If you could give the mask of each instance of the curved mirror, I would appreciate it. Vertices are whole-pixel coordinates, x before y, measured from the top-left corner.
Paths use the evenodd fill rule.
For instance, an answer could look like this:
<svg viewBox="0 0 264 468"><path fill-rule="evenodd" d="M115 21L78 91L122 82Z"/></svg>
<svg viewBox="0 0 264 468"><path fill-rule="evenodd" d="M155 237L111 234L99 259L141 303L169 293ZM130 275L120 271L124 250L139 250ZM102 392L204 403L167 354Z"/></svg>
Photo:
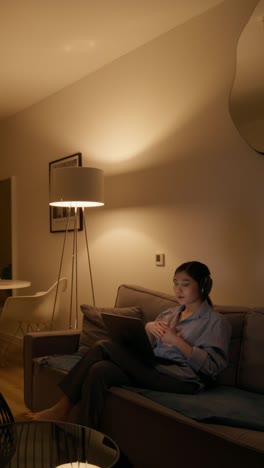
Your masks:
<svg viewBox="0 0 264 468"><path fill-rule="evenodd" d="M258 152L264 153L264 0L260 0L257 5L248 23L242 33L239 39L237 51L237 62L236 75L230 97L230 114L238 130L243 138Z"/></svg>

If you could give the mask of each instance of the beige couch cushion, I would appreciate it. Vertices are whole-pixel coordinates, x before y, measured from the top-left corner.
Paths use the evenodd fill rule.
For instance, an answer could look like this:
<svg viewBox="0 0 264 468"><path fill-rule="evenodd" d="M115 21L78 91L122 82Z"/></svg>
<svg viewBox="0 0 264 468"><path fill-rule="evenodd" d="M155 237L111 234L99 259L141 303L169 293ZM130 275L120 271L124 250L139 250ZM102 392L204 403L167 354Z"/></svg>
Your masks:
<svg viewBox="0 0 264 468"><path fill-rule="evenodd" d="M77 350L81 353L85 353L94 345L96 341L109 338L108 331L102 318L101 313L108 313L127 316L135 318L141 318L141 311L139 307L111 308L103 308L95 307L88 305L84 304L80 306L84 315L83 318L83 324L82 331L80 335L79 350Z"/></svg>
<svg viewBox="0 0 264 468"><path fill-rule="evenodd" d="M116 300L115 307L130 307L136 305L141 308L142 314L142 319L144 323L152 321L156 318L158 314L172 307L179 305L175 296L141 287L137 286L129 285L124 284L119 287Z"/></svg>
<svg viewBox="0 0 264 468"><path fill-rule="evenodd" d="M228 320L231 324L232 328L232 334L230 342L229 351L229 363L226 369L222 372L221 372L217 378L217 383L225 385L237 385L237 380L238 368L240 357L240 351L244 327L245 322L249 309L244 308L217 306L215 306L215 310L221 313L224 318Z"/></svg>
<svg viewBox="0 0 264 468"><path fill-rule="evenodd" d="M246 320L243 339L239 366L238 381L238 386L244 389L260 393L264 393L264 376L263 367L264 345L264 338L263 334L264 326L264 310L257 310L248 315Z"/></svg>

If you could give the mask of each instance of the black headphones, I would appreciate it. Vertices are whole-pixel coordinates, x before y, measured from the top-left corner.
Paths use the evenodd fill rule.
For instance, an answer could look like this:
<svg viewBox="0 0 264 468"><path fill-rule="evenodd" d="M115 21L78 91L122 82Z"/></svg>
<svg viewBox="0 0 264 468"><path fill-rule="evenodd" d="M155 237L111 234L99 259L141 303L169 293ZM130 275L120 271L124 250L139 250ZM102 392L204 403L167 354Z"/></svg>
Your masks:
<svg viewBox="0 0 264 468"><path fill-rule="evenodd" d="M206 276L200 280L199 285L199 290L201 298L204 300L208 297L210 292L212 288L213 283L212 278L208 275Z"/></svg>

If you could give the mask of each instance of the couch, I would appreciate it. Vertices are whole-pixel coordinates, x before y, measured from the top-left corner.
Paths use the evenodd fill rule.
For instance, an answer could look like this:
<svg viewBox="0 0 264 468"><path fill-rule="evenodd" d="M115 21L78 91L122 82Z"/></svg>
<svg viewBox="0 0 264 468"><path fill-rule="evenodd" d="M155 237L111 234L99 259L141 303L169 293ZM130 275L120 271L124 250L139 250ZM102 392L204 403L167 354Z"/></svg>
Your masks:
<svg viewBox="0 0 264 468"><path fill-rule="evenodd" d="M199 395L185 395L161 394L143 389L120 388L114 387L108 390L100 429L117 442L129 465L136 468L168 468L172 467L219 468L237 467L264 468L264 309L258 308L215 306L215 309L231 322L233 332L230 347L230 361L228 367L218 376L216 385ZM87 305L81 306L84 314L82 330L39 332L29 333L24 338L24 394L25 404L34 412L53 404L61 395L57 385L60 379L79 358L79 354L89 348L97 338L101 339L108 334L101 322L100 310L141 316L144 323L153 319L162 311L177 304L176 298L170 295L138 286L121 285L118 290L114 308L103 308L95 309ZM72 417L78 423L78 411Z"/></svg>

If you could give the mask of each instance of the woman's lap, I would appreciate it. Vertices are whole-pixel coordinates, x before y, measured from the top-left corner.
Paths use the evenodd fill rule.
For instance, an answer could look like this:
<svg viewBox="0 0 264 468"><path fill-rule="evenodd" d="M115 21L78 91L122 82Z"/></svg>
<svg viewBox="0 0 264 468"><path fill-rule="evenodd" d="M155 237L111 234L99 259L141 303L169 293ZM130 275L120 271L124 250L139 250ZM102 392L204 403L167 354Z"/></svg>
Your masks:
<svg viewBox="0 0 264 468"><path fill-rule="evenodd" d="M112 366L113 374L111 378L111 366L107 365L108 373L105 377L104 386L109 379L109 386L120 386L120 382L124 380L124 373L128 378L129 385L133 386L137 386L154 390L188 394L193 393L197 390L196 384L184 382L172 377L162 374L155 369L153 365L143 362L140 357L136 356L125 347L109 340L110 341L100 341L90 350L63 380L60 385L62 390L73 402L77 402L82 396L82 387L87 378L87 373L92 369L95 364L101 361L106 361L111 362L116 366ZM119 367L120 373L116 372ZM115 385L115 375L117 380ZM87 383L85 386L87 392Z"/></svg>

